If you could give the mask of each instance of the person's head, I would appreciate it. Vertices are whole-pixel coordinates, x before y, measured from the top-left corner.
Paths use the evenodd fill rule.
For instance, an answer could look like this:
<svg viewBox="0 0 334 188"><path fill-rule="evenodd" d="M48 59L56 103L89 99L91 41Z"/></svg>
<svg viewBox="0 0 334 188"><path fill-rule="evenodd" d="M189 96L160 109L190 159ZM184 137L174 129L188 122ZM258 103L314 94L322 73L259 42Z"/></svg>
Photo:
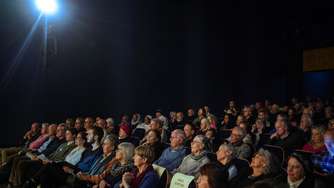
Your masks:
<svg viewBox="0 0 334 188"><path fill-rule="evenodd" d="M93 118L89 117L87 117L86 119L85 117L84 124L84 128L87 130L91 129L94 125L94 122Z"/></svg>
<svg viewBox="0 0 334 188"><path fill-rule="evenodd" d="M141 166L146 166L151 165L154 159L155 155L152 147L149 145L143 144L145 145L141 145L137 147L136 147L135 151L134 160L134 165L138 168L143 167Z"/></svg>
<svg viewBox="0 0 334 188"><path fill-rule="evenodd" d="M203 117L204 115L204 110L201 108L199 108L197 114L198 117Z"/></svg>
<svg viewBox="0 0 334 188"><path fill-rule="evenodd" d="M78 132L76 136L75 143L78 147L79 146L84 147L86 143L87 138L87 134L83 131L79 132Z"/></svg>
<svg viewBox="0 0 334 188"><path fill-rule="evenodd" d="M133 158L135 147L132 143L126 142L122 142L124 143L120 143L117 148L115 158L120 161L125 161L123 162L130 163L133 159Z"/></svg>
<svg viewBox="0 0 334 188"><path fill-rule="evenodd" d="M224 118L223 120L224 124L228 124L230 121L230 117L227 113L226 115L225 113Z"/></svg>
<svg viewBox="0 0 334 188"><path fill-rule="evenodd" d="M113 118L110 117L106 119L106 130L108 134L112 133L114 130L115 129L114 122Z"/></svg>
<svg viewBox="0 0 334 188"><path fill-rule="evenodd" d="M158 117L162 116L162 112L159 108L157 111L156 109L155 116L156 118L160 118Z"/></svg>
<svg viewBox="0 0 334 188"><path fill-rule="evenodd" d="M210 126L209 122L207 118L202 118L200 122L200 127L201 131L207 131L210 127Z"/></svg>
<svg viewBox="0 0 334 188"><path fill-rule="evenodd" d="M201 135L198 135L192 140L191 145L191 153L194 155L200 154L201 152L205 150L206 140L205 136Z"/></svg>
<svg viewBox="0 0 334 188"><path fill-rule="evenodd" d="M125 115L122 115L121 120L122 123L128 124L129 122L129 116L127 114L123 114Z"/></svg>
<svg viewBox="0 0 334 188"><path fill-rule="evenodd" d="M171 134L170 140L170 144L171 148L177 148L183 145L184 139L185 139L185 135L184 131L180 129L178 129L174 130Z"/></svg>
<svg viewBox="0 0 334 188"><path fill-rule="evenodd" d="M216 135L216 133L215 129L211 128L210 128L206 131L205 135L208 140L212 140L215 139Z"/></svg>
<svg viewBox="0 0 334 188"><path fill-rule="evenodd" d="M107 128L106 127L106 121L104 119L100 118L97 122L97 126L103 129Z"/></svg>
<svg viewBox="0 0 334 188"><path fill-rule="evenodd" d="M238 115L236 121L236 125L239 126L241 122L245 121L244 120L244 116L240 115Z"/></svg>
<svg viewBox="0 0 334 188"><path fill-rule="evenodd" d="M310 129L312 125L312 120L310 116L308 115L302 115L300 122L300 129L304 130L302 131L306 131L310 130Z"/></svg>
<svg viewBox="0 0 334 188"><path fill-rule="evenodd" d="M39 132L40 126L40 124L36 122L34 122L33 124L32 122L31 128L31 132L35 133Z"/></svg>
<svg viewBox="0 0 334 188"><path fill-rule="evenodd" d="M312 127L311 132L312 130L311 139L311 143L314 144L324 144L324 136L325 130L324 128L320 126L321 127Z"/></svg>
<svg viewBox="0 0 334 188"><path fill-rule="evenodd" d="M57 125L56 124L52 124L48 126L48 133L51 137L51 135L54 136L57 134Z"/></svg>
<svg viewBox="0 0 334 188"><path fill-rule="evenodd" d="M57 131L56 136L57 138L62 139L65 137L65 124L59 124L57 127Z"/></svg>
<svg viewBox="0 0 334 188"><path fill-rule="evenodd" d="M171 111L169 114L170 121L171 120L176 120L176 112L175 111Z"/></svg>
<svg viewBox="0 0 334 188"><path fill-rule="evenodd" d="M264 122L262 120L258 119L257 119L255 123L255 126L257 130L262 130L264 127Z"/></svg>
<svg viewBox="0 0 334 188"><path fill-rule="evenodd" d="M243 115L244 117L248 117L251 116L251 112L252 114L251 109L252 108L245 106L247 107L244 107L243 111Z"/></svg>
<svg viewBox="0 0 334 188"><path fill-rule="evenodd" d="M329 119L333 118L334 115L333 108L334 107L328 106L324 109L324 112L325 118Z"/></svg>
<svg viewBox="0 0 334 188"><path fill-rule="evenodd" d="M243 129L247 132L248 128L248 125L246 121L242 121L244 122L240 122L239 127Z"/></svg>
<svg viewBox="0 0 334 188"><path fill-rule="evenodd" d="M81 130L83 128L83 124L84 120L80 117L79 117L77 118L76 118L74 126L77 130Z"/></svg>
<svg viewBox="0 0 334 188"><path fill-rule="evenodd" d="M87 143L94 144L92 143L100 144L102 139L104 135L104 132L102 128L98 127L93 127L89 129L88 128L87 135Z"/></svg>
<svg viewBox="0 0 334 188"><path fill-rule="evenodd" d="M203 165L200 169L200 174L196 182L197 184L197 188L223 188L227 186L227 182L228 176L227 172L222 169L221 167L214 163L210 163Z"/></svg>
<svg viewBox="0 0 334 188"><path fill-rule="evenodd" d="M286 134L288 134L288 127L287 120L285 119L280 119L278 117L275 123L275 127L277 135L280 137Z"/></svg>
<svg viewBox="0 0 334 188"><path fill-rule="evenodd" d="M77 131L75 128L71 128L66 130L65 138L67 142L74 141L76 137Z"/></svg>
<svg viewBox="0 0 334 188"><path fill-rule="evenodd" d="M210 113L210 111L209 106L205 105L203 108L206 114L207 112L207 114Z"/></svg>
<svg viewBox="0 0 334 188"><path fill-rule="evenodd" d="M144 119L144 123L147 125L149 125L152 119L152 116L150 115L146 115Z"/></svg>
<svg viewBox="0 0 334 188"><path fill-rule="evenodd" d="M183 121L183 116L184 118L183 112L177 112L176 115L176 120L179 122Z"/></svg>
<svg viewBox="0 0 334 188"><path fill-rule="evenodd" d="M47 123L42 123L41 134L43 135L44 134L48 134L48 128L49 124Z"/></svg>
<svg viewBox="0 0 334 188"><path fill-rule="evenodd" d="M190 107L187 111L187 116L189 117L193 117L194 115L194 110L191 108Z"/></svg>
<svg viewBox="0 0 334 188"><path fill-rule="evenodd" d="M261 175L265 175L270 174L273 167L272 166L272 157L270 152L266 150L262 149L260 149L255 155L252 159L250 166L253 170L253 171L260 172Z"/></svg>
<svg viewBox="0 0 334 188"><path fill-rule="evenodd" d="M261 109L260 111L259 109L258 116L257 118L261 120L261 121L265 121L266 119L266 115L267 117L266 111L263 109Z"/></svg>
<svg viewBox="0 0 334 188"><path fill-rule="evenodd" d="M327 149L328 152L333 156L334 156L334 129L329 129L325 132L324 139L325 145Z"/></svg>
<svg viewBox="0 0 334 188"><path fill-rule="evenodd" d="M229 108L235 108L236 104L235 105L235 101L231 100L230 102L229 100Z"/></svg>
<svg viewBox="0 0 334 188"><path fill-rule="evenodd" d="M328 122L328 129L334 129L334 119L330 119Z"/></svg>
<svg viewBox="0 0 334 188"><path fill-rule="evenodd" d="M152 129L156 130L160 130L162 126L162 123L160 119L156 118L155 118L153 119L152 119L149 125L149 128Z"/></svg>
<svg viewBox="0 0 334 188"><path fill-rule="evenodd" d="M288 160L287 169L287 174L288 178L291 182L295 182L302 179L303 178L312 172L311 162L307 159L297 153L292 153L289 158Z"/></svg>
<svg viewBox="0 0 334 188"><path fill-rule="evenodd" d="M112 153L112 150L113 152L116 146L116 143L117 139L113 136L112 135L108 135L104 138L103 143L103 153L104 155L108 155Z"/></svg>
<svg viewBox="0 0 334 188"><path fill-rule="evenodd" d="M242 140L245 136L246 135L246 131L240 127L237 126L233 128L231 134L231 138L230 143L233 144L237 143L242 141Z"/></svg>
<svg viewBox="0 0 334 188"><path fill-rule="evenodd" d="M271 107L270 112L274 114L278 113L279 111L279 105L275 104L274 103Z"/></svg>
<svg viewBox="0 0 334 188"><path fill-rule="evenodd" d="M184 131L186 138L192 138L195 133L195 128L192 124L188 123L186 123L183 130L184 130Z"/></svg>
<svg viewBox="0 0 334 188"><path fill-rule="evenodd" d="M146 137L147 140L146 141L147 143L152 145L153 144L161 142L161 138L160 133L158 130L152 129L148 131Z"/></svg>
<svg viewBox="0 0 334 188"><path fill-rule="evenodd" d="M131 131L128 125L123 124L123 125L120 126L119 131L119 137L120 139L124 139L130 136L131 132Z"/></svg>
<svg viewBox="0 0 334 188"><path fill-rule="evenodd" d="M222 144L219 148L217 152L216 151L217 159L219 162L223 162L227 163L228 162L235 157L235 151L233 146L229 144Z"/></svg>
<svg viewBox="0 0 334 188"><path fill-rule="evenodd" d="M66 128L73 128L74 126L74 120L72 118L68 118L65 120Z"/></svg>

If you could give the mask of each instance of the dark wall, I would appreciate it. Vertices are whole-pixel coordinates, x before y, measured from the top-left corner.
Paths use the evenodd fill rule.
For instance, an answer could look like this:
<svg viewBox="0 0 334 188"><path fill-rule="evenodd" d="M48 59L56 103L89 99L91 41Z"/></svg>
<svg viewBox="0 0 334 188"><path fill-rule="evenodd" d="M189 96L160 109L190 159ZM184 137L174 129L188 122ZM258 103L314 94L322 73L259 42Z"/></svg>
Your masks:
<svg viewBox="0 0 334 188"><path fill-rule="evenodd" d="M31 1L6 0L2 3L1 18L1 75L7 79L1 84L0 95L1 113L5 119L2 125L6 131L1 132L1 145L11 144L33 120L61 122L65 117L85 116L89 115L118 116L122 113L137 111L148 113L157 108L166 110L176 109L181 110L187 107L208 104L216 111L221 111L227 100L234 98L241 103L249 103L266 98L283 103L288 97L302 94L302 77L300 56L295 21L299 20L295 15L296 5L276 4L272 2L234 1L185 1L175 0L127 1L99 1L83 0L61 1L60 13L48 19L53 28L50 37L55 37L57 44L57 53L48 57L47 66L43 66L42 39L43 27L40 23L20 58L15 58L39 13L35 9Z"/></svg>

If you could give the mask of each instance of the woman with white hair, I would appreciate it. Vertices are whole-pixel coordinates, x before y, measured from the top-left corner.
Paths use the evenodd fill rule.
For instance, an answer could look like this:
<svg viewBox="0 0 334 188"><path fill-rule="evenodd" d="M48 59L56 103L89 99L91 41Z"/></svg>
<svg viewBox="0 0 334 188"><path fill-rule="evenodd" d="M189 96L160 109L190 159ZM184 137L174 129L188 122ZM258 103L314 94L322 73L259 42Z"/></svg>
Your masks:
<svg viewBox="0 0 334 188"><path fill-rule="evenodd" d="M270 180L274 171L276 171L274 169L273 160L270 152L266 150L262 149L260 149L255 155L252 159L250 166L252 170L252 173L247 177L240 181L239 185L236 187L246 187L251 185L255 183L255 182L262 181Z"/></svg>
<svg viewBox="0 0 334 188"><path fill-rule="evenodd" d="M205 149L207 144L206 137L202 135L197 135L193 140L191 144L191 154L187 155L182 161L180 166L172 172L174 174L178 172L188 175L198 177L200 168L204 165L210 162L209 158L207 157L207 153Z"/></svg>
<svg viewBox="0 0 334 188"><path fill-rule="evenodd" d="M119 144L117 148L115 157L114 158L106 169L101 175L97 176L95 182L99 183L99 185L95 185L94 187L98 187L102 188L107 187L113 187L116 183L121 181L122 177L122 175L126 172L132 171L134 168L133 159L135 147L132 143L126 142L122 142L124 143Z"/></svg>

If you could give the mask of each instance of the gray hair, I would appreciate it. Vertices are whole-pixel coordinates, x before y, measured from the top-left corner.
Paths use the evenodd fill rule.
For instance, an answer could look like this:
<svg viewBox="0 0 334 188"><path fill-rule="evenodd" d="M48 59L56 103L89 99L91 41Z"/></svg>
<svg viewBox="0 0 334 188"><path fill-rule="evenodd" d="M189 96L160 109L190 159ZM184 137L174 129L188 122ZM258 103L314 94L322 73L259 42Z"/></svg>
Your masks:
<svg viewBox="0 0 334 188"><path fill-rule="evenodd" d="M114 122L113 118L110 117L106 119L106 122L109 123L114 124Z"/></svg>
<svg viewBox="0 0 334 188"><path fill-rule="evenodd" d="M221 144L219 148L219 150L222 149L226 150L231 152L231 158L234 158L236 156L235 147L234 149L233 145L229 144Z"/></svg>
<svg viewBox="0 0 334 188"><path fill-rule="evenodd" d="M118 149L122 151L125 156L124 157L127 162L128 162L132 161L134 154L135 147L132 143L126 142L124 142L118 145Z"/></svg>
<svg viewBox="0 0 334 188"><path fill-rule="evenodd" d="M175 129L173 132L177 135L177 137L183 140L185 139L185 134L183 130L179 129Z"/></svg>
<svg viewBox="0 0 334 188"><path fill-rule="evenodd" d="M244 138L245 137L247 133L246 130L245 130L242 128L238 126L237 126L232 129L234 129L238 131L238 132L241 136L241 138Z"/></svg>
<svg viewBox="0 0 334 188"><path fill-rule="evenodd" d="M264 174L266 175L271 173L273 168L274 168L273 165L272 157L271 153L267 150L265 150L261 148L256 154L261 156L264 157L265 160L263 161L267 164L264 166L263 173Z"/></svg>

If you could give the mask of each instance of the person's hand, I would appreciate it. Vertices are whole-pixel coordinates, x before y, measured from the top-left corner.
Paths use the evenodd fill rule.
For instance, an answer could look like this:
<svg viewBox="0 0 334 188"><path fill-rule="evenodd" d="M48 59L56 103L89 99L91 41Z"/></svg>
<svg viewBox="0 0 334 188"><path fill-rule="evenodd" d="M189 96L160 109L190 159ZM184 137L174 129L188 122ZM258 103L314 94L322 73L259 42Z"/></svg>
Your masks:
<svg viewBox="0 0 334 188"><path fill-rule="evenodd" d="M65 173L69 173L70 174L74 172L74 170L66 166L63 166L63 170Z"/></svg>

